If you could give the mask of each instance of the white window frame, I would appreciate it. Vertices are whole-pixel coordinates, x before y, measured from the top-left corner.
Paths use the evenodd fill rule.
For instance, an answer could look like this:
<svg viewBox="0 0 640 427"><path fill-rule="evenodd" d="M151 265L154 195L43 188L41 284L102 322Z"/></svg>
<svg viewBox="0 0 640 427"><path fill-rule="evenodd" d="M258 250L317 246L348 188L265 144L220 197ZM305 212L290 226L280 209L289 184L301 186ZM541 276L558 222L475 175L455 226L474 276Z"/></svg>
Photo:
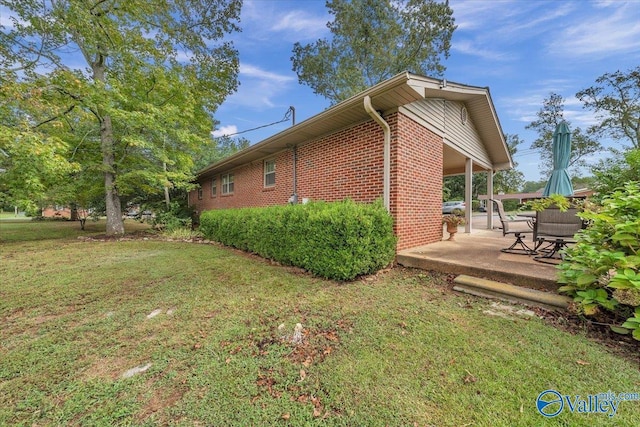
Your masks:
<svg viewBox="0 0 640 427"><path fill-rule="evenodd" d="M211 181L211 197L217 197L217 177L213 177Z"/></svg>
<svg viewBox="0 0 640 427"><path fill-rule="evenodd" d="M202 200L203 196L203 192L202 187L199 187L197 190L197 196L198 200Z"/></svg>
<svg viewBox="0 0 640 427"><path fill-rule="evenodd" d="M221 194L224 195L229 195L234 193L234 175L233 173L230 173L222 175L221 180Z"/></svg>
<svg viewBox="0 0 640 427"><path fill-rule="evenodd" d="M263 180L263 184L265 188L274 187L276 184L276 163L275 159L268 159L264 161L263 172L264 179ZM269 176L273 176L273 183L268 183L267 180ZM274 165L272 170L268 170L268 165L270 164Z"/></svg>

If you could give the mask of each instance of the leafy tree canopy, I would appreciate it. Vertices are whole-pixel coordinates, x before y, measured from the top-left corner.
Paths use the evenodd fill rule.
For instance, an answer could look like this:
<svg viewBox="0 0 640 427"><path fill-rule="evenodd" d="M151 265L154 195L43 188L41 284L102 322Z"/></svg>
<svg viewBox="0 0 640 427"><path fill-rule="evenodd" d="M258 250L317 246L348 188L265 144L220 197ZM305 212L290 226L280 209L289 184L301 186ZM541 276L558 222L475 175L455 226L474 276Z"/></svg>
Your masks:
<svg viewBox="0 0 640 427"><path fill-rule="evenodd" d="M595 201L600 202L614 192L621 189L626 183L634 182L640 186L640 149L631 149L623 153L617 153L615 156L599 161L592 169L595 179L593 187L596 193L593 198Z"/></svg>
<svg viewBox="0 0 640 427"><path fill-rule="evenodd" d="M453 13L447 2L428 0L332 0L325 4L335 19L327 24L332 34L332 39L321 39L306 45L296 43L293 49L292 64L300 82L311 87L315 93L323 96L336 103L405 70L424 75L440 76L445 68L441 63L441 58L449 56L450 42L455 27Z"/></svg>
<svg viewBox="0 0 640 427"><path fill-rule="evenodd" d="M523 186L522 188L522 192L527 193L534 193L538 191L542 191L544 188L547 182L546 180L543 180L539 181L526 181Z"/></svg>
<svg viewBox="0 0 640 427"><path fill-rule="evenodd" d="M604 74L596 80L597 84L576 94L579 99L584 103L584 107L594 111L601 122L589 128L589 132L601 137L607 137L630 142L632 148L640 149L640 66L625 73L619 71Z"/></svg>
<svg viewBox="0 0 640 427"><path fill-rule="evenodd" d="M518 163L514 162L514 168L504 171L498 171L494 176L493 188L495 193L501 192L510 193L518 192L522 186L524 181L524 174L516 168ZM445 177L443 185L443 200L464 200L465 180L463 175ZM477 173L473 175L472 188L472 197L476 200L479 194L486 194L487 190L487 173ZM505 134L505 140L509 151L512 157L516 154L519 145L523 143L519 136L514 134Z"/></svg>
<svg viewBox="0 0 640 427"><path fill-rule="evenodd" d="M238 54L231 43L222 41L226 34L237 30L241 0L0 0L0 5L9 10L9 24L0 28L0 153L0 167L7 171L0 176L0 186L9 191L13 199L29 195L34 199L43 196L60 177L66 176L65 185L75 182L83 184L66 189L66 193L95 193L95 185L101 185L107 213L107 234L118 234L124 231L121 218L121 197L140 192L159 193L166 185L175 188L186 187L192 178L193 156L209 141L213 122L212 114L227 95L237 88ZM35 158L41 158L40 172L17 172ZM20 177L27 174L33 178L29 188Z"/></svg>
<svg viewBox="0 0 640 427"><path fill-rule="evenodd" d="M524 128L533 130L538 133L538 137L531 145L531 149L540 150L540 159L539 168L543 176L549 176L553 169L553 154L552 150L553 142L553 134L558 124L563 120L570 125L570 122L564 118L564 100L562 96L552 92L549 97L544 99L542 108L537 112L537 119L530 123ZM574 128L570 126L571 132L571 153L569 165L575 172L580 168L584 166L586 157L597 152L601 149L600 143L587 134L579 127Z"/></svg>
<svg viewBox="0 0 640 427"><path fill-rule="evenodd" d="M237 152L250 146L250 141L243 137L238 137L234 138L227 136L212 138L211 142L204 147L200 156L195 162L194 169L196 172L206 167L211 164L221 160Z"/></svg>

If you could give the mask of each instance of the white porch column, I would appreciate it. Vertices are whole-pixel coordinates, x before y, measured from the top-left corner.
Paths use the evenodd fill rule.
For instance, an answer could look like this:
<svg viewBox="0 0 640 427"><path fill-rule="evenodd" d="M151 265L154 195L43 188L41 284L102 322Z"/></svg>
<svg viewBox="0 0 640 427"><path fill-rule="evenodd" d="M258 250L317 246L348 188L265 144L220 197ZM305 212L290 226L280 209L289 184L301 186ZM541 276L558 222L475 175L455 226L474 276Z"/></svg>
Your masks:
<svg viewBox="0 0 640 427"><path fill-rule="evenodd" d="M492 230L493 228L493 202L489 199L493 199L493 183L494 171L491 169L487 171L487 194L486 192L488 198L486 206L487 220L487 229Z"/></svg>
<svg viewBox="0 0 640 427"><path fill-rule="evenodd" d="M473 161L471 158L467 158L465 164L465 207L466 205L465 213L465 217L466 221L465 230L466 233L471 233L472 229L472 193L473 171Z"/></svg>

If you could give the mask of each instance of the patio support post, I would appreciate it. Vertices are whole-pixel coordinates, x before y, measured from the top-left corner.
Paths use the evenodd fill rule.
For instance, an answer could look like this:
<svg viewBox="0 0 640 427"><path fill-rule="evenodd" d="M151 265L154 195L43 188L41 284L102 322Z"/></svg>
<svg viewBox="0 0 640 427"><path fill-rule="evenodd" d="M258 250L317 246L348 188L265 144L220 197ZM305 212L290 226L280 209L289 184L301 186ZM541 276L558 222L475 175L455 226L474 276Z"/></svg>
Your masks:
<svg viewBox="0 0 640 427"><path fill-rule="evenodd" d="M494 172L492 168L487 171L487 191L488 199L486 203L487 225L487 230L493 230L493 202L490 200L493 199L493 184Z"/></svg>
<svg viewBox="0 0 640 427"><path fill-rule="evenodd" d="M467 158L465 164L465 202L466 206L465 217L466 221L465 230L466 233L471 233L472 229L472 193L473 171L473 161L471 158Z"/></svg>

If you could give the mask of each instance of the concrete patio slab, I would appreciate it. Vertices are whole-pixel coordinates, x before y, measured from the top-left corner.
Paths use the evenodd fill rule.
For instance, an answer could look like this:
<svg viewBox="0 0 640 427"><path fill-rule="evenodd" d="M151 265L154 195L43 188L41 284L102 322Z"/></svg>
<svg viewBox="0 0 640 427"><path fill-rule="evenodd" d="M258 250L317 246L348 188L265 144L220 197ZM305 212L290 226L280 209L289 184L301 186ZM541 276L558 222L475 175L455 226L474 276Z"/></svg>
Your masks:
<svg viewBox="0 0 640 427"><path fill-rule="evenodd" d="M510 246L514 239L513 235L503 236L501 230L474 229L471 233L464 233L461 226L453 241L445 240L428 245L401 251L397 255L396 260L400 265L458 275L463 274L535 289L557 291L557 266L540 263L534 260L533 256L516 254L502 253L500 249ZM448 239L448 233L444 232L444 236ZM529 236L527 243L532 243Z"/></svg>

